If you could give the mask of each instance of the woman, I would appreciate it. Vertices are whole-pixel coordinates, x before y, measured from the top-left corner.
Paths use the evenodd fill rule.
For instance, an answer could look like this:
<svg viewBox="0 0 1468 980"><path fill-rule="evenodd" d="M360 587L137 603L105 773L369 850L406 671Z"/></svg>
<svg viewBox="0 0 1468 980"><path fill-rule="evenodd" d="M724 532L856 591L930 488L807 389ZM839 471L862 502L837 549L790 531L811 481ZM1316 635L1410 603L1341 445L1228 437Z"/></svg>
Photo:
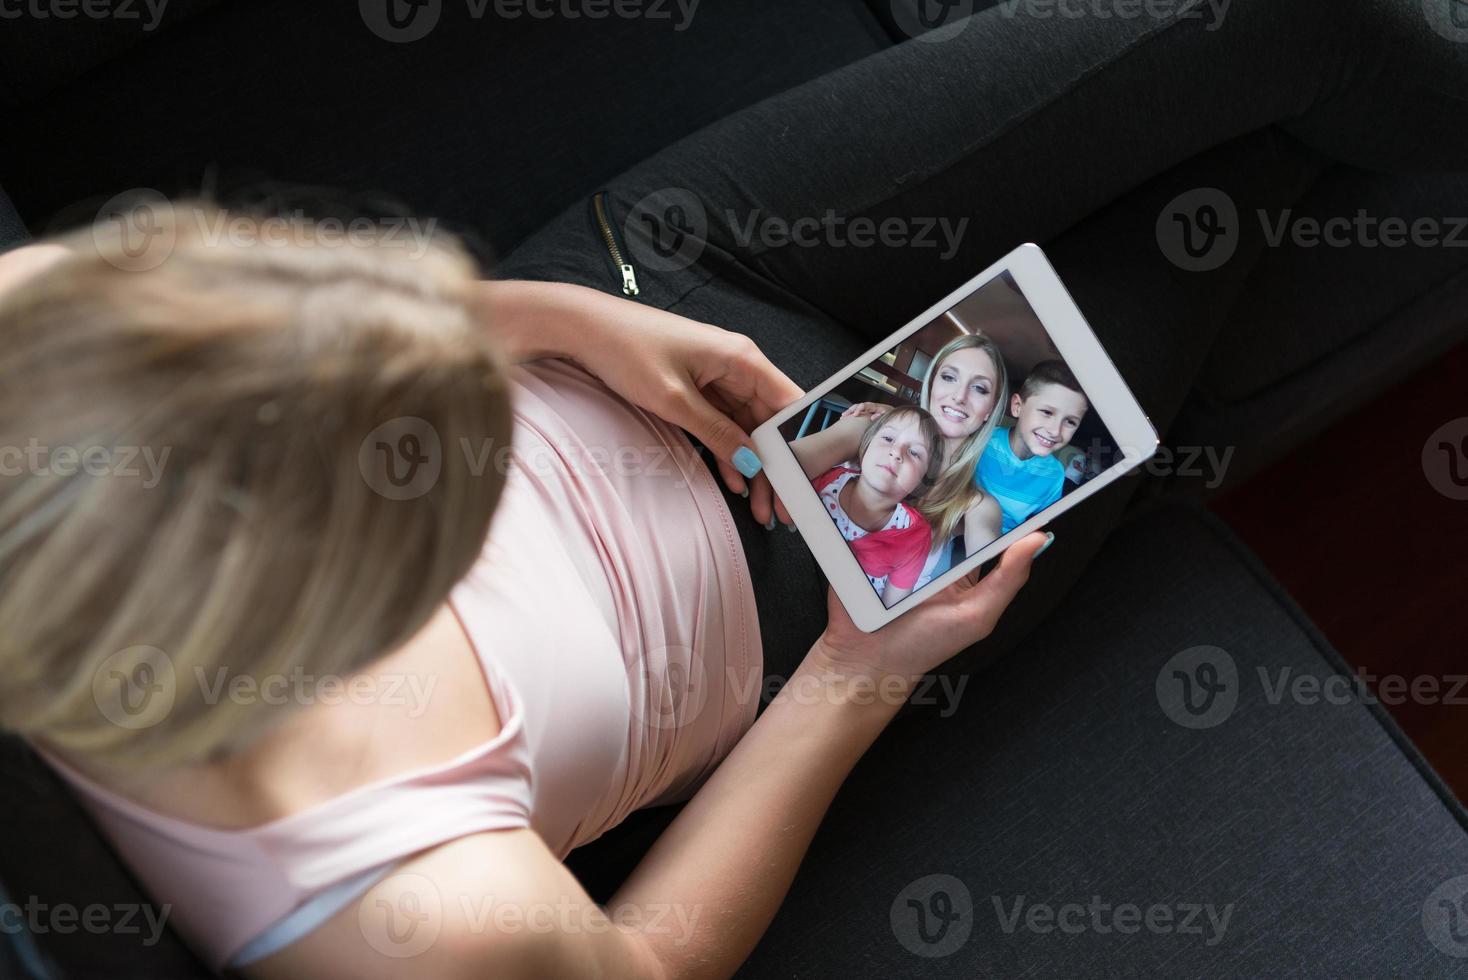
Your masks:
<svg viewBox="0 0 1468 980"><path fill-rule="evenodd" d="M1414 3L1239 3L1218 26L1187 16L1068 20L990 9L944 44L905 44L725 120L614 181L607 201L633 245L659 229L626 218L660 188L694 188L710 219L696 261L640 271L641 305L605 297L624 282L581 206L511 255L488 286L447 246L414 264L384 248L256 248L204 243L184 228L158 266L141 271L108 233L14 279L0 295L0 446L78 448L0 475L0 726L25 733L81 794L145 885L210 962L256 977L721 976L734 972L769 924L834 793L920 674L986 635L1025 579L1044 536L1027 536L982 581L960 583L874 635L855 632L837 603L820 604L818 575L797 536L764 534L781 511L762 479L733 472L749 426L798 393L765 356L813 383L1022 240L1042 239L1154 422L1165 429L1262 248L1246 237L1232 261L1179 287L1155 245L1156 207L1193 186L1224 189L1243 213L1297 193L1318 156L1404 170L1468 167L1468 127L1442 127L1468 97L1468 49L1434 33ZM862 214L883 229L904 216L966 216L974 229L947 264L916 247L785 249L740 234L747 203L776 215ZM635 809L693 795L602 909L558 860ZM925 867L940 835L897 835L868 819L875 837L837 851L873 866ZM912 771L952 783L973 778L972 742L950 731ZM103 466L93 447L170 451L157 484ZM1089 216L1186 160L1182 186ZM858 942L822 944L823 972L857 972L865 950ZM789 679L758 718L748 680L763 671ZM727 494L694 461L676 423L711 450ZM1228 78L1159 99L1157 79ZM981 875L978 853L953 851L952 873ZM828 935L856 912L829 901ZM292 687L282 704L277 677L338 680ZM736 324L756 345L704 323Z"/></svg>
<svg viewBox="0 0 1468 980"><path fill-rule="evenodd" d="M388 918L364 933L357 910L435 901L443 916L414 969L448 977L478 961L510 975L559 975L580 970L654 976L690 955L735 967L771 916L797 860L837 784L923 672L983 635L1022 580L1038 535L979 585L965 582L879 638L857 632L833 602L831 624L756 728L759 648L744 559L713 477L665 417L681 419L727 462L748 442L744 431L800 392L744 338L573 286L475 282L471 264L448 242L419 262L385 248L330 248L309 238L285 248L208 242L224 215L186 205L138 223L165 232L166 260L141 272L121 233L107 228L9 255L0 266L5 445L43 448L28 470L8 478L0 505L4 621L12 625L0 715L70 781L177 927L212 963L262 977L371 974L399 950ZM661 904L703 910L680 952L668 937L612 928L592 943L558 948L533 935L480 937L455 908L478 890L592 924L609 922L556 860L645 805L686 798L725 762L609 909L613 921ZM131 447L165 463L153 479L66 466L61 448L118 459ZM732 857L709 888L707 857L740 837L782 839L761 868ZM768 481L720 465L728 485L772 513ZM576 529L588 521L617 564L602 566ZM506 469L473 462L511 437L515 458ZM574 680L547 651L546 642L579 652ZM641 456L600 467L594 450L632 448ZM363 692L334 703L321 690L326 679ZM400 464L411 460L438 473L420 487ZM538 623L552 601L559 630L515 628ZM390 697L392 688L428 692L421 701ZM672 681L697 676L682 700Z"/></svg>
<svg viewBox="0 0 1468 980"><path fill-rule="evenodd" d="M1002 513L996 501L983 491L976 478L977 464L999 419L998 407L1007 403L1007 373L998 346L981 332L959 336L940 349L923 375L919 405L935 418L943 437L943 467L935 486L922 497L920 508L933 527L934 545L915 589L949 569L955 532L963 530L965 554L972 554L1001 535ZM851 459L870 420L891 407L878 403L860 403L850 406L838 421L828 428L792 443L792 450L810 470L821 471Z"/></svg>

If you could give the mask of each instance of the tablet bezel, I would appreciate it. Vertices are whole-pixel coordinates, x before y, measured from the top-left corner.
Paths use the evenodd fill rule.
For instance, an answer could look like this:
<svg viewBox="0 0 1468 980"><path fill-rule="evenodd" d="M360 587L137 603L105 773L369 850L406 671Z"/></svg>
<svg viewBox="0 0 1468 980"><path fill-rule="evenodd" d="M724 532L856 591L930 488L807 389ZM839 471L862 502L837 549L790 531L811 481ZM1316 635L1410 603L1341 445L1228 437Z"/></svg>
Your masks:
<svg viewBox="0 0 1468 980"><path fill-rule="evenodd" d="M913 609L1023 537L1111 483L1152 456L1158 446L1158 434L1039 246L1026 243L1004 256L756 429L752 436L771 483L857 628L869 633ZM885 607L779 431L779 427L844 381L1006 271L1034 311L1064 362L1074 373L1092 406L1124 455L1115 464L890 608Z"/></svg>

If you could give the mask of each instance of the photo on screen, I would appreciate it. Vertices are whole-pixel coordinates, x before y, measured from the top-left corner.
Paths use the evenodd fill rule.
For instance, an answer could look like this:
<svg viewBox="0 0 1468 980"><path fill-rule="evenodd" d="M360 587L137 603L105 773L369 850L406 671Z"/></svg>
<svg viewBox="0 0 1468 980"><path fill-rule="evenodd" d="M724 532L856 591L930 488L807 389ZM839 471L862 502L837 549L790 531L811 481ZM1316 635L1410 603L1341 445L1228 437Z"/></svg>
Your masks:
<svg viewBox="0 0 1468 980"><path fill-rule="evenodd" d="M883 604L889 608L1119 461L1122 453L1011 275L1006 271L846 379L779 428L805 474Z"/></svg>

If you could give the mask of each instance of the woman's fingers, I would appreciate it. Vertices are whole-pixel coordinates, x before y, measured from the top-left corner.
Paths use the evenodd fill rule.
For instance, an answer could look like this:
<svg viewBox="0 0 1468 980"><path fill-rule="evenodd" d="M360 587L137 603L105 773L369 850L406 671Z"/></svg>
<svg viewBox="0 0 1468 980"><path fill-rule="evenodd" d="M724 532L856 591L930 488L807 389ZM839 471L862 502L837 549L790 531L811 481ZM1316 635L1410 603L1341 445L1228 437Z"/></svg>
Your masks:
<svg viewBox="0 0 1468 980"><path fill-rule="evenodd" d="M674 395L671 405L662 413L667 420L689 432L713 453L732 492L741 493L748 487L744 482L753 478L762 470L763 464L754 450L752 441L744 428L709 401L700 390L690 383L682 392ZM745 480L734 481L725 466L731 466Z"/></svg>
<svg viewBox="0 0 1468 980"><path fill-rule="evenodd" d="M750 496L749 482L735 469L732 463L721 460L716 460L716 465L722 479L731 492L746 497Z"/></svg>
<svg viewBox="0 0 1468 980"><path fill-rule="evenodd" d="M776 514L779 520L793 529L794 523L783 503L777 495L774 499Z"/></svg>

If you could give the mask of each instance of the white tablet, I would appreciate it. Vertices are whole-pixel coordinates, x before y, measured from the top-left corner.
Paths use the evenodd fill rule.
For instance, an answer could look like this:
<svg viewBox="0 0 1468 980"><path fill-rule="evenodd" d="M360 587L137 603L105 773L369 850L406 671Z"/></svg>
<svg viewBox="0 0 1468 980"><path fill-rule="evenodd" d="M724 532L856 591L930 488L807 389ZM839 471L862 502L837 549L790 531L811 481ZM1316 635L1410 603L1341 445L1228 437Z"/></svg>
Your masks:
<svg viewBox="0 0 1468 980"><path fill-rule="evenodd" d="M1159 445L1156 432L1041 250L1031 243L1014 250L753 432L753 438L774 488L852 619L864 632L878 629L1145 461Z"/></svg>

